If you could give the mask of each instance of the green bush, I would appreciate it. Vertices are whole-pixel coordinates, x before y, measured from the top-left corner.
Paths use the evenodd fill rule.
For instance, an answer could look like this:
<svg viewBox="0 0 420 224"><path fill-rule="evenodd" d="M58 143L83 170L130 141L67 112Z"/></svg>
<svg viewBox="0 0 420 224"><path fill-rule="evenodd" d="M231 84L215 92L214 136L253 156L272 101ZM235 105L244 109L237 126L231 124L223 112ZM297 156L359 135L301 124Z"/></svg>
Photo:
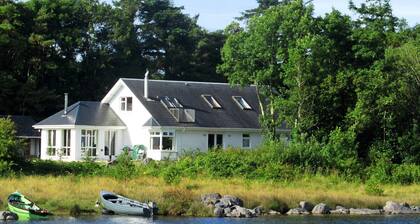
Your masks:
<svg viewBox="0 0 420 224"><path fill-rule="evenodd" d="M117 158L116 161L116 166L115 164L112 168L111 166L111 172L110 172L113 177L117 179L123 179L125 180L131 178L137 174L138 174L136 167L131 158L128 151L124 150Z"/></svg>
<svg viewBox="0 0 420 224"><path fill-rule="evenodd" d="M163 171L162 175L164 180L167 184L178 184L181 180L181 173L179 169L175 166L169 166Z"/></svg>
<svg viewBox="0 0 420 224"><path fill-rule="evenodd" d="M382 196L384 195L384 191L380 184L377 180L371 179L370 179L366 182L365 189L366 193L370 195L377 196Z"/></svg>
<svg viewBox="0 0 420 224"><path fill-rule="evenodd" d="M23 146L23 142L16 137L15 125L11 119L7 118L0 118L0 175L8 175L12 169L13 165L20 161L20 156L22 155L21 150Z"/></svg>
<svg viewBox="0 0 420 224"><path fill-rule="evenodd" d="M395 165L392 171L392 175L391 175L393 183L405 184L420 183L420 167L419 165L411 164L402 164L400 165Z"/></svg>

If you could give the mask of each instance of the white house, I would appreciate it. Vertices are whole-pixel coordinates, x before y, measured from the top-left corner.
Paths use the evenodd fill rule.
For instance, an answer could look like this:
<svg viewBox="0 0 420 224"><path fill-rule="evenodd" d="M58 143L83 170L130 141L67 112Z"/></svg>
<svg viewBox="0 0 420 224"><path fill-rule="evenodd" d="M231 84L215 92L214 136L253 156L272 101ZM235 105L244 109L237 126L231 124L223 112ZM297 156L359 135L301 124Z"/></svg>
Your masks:
<svg viewBox="0 0 420 224"><path fill-rule="evenodd" d="M122 78L113 86L101 102L80 101L34 125L35 129L41 129L41 158L46 159L70 161L81 160L87 155L95 157L100 160L105 160L122 152L123 147L134 147L144 149L146 157L156 160L169 159L175 159L184 153L195 150L206 151L216 147L225 149L231 147L252 148L258 146L262 140L259 118L260 111L255 86L245 87L232 87L225 83L194 82L180 81L148 80L146 75L145 79L130 79Z"/></svg>

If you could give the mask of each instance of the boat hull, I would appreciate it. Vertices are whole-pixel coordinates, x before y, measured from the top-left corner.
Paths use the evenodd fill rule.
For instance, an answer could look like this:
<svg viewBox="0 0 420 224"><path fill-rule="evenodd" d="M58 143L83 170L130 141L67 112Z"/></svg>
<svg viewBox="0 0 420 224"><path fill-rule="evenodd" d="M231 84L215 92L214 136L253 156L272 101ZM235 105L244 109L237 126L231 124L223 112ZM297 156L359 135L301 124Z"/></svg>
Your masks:
<svg viewBox="0 0 420 224"><path fill-rule="evenodd" d="M126 215L140 216L144 216L148 217L151 216L151 208L150 210L146 204L144 207L136 206L129 206L125 204L121 203L125 200L128 200L134 204L144 205L144 203L143 203L114 194L111 192L101 191L100 196L100 200L102 205L104 209L115 214ZM116 197L115 202L111 202L111 201L106 199L107 196L111 196L111 195Z"/></svg>
<svg viewBox="0 0 420 224"><path fill-rule="evenodd" d="M8 204L8 207L9 211L14 213L18 216L18 220L32 220L47 219L48 217L48 215L40 215L31 213L30 211L18 208L10 204Z"/></svg>

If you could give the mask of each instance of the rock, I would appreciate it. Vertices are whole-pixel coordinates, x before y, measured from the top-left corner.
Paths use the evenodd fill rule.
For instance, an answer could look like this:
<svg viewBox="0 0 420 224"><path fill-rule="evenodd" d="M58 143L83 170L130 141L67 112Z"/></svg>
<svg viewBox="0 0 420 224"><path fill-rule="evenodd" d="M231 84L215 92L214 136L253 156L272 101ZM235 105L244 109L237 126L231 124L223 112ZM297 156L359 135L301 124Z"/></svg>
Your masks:
<svg viewBox="0 0 420 224"><path fill-rule="evenodd" d="M412 206L411 209L415 212L420 212L420 206Z"/></svg>
<svg viewBox="0 0 420 224"><path fill-rule="evenodd" d="M7 221L11 220L10 221L14 220L18 220L18 216L15 213L7 211L3 211L5 212L2 212L1 217L2 215L3 220L9 220Z"/></svg>
<svg viewBox="0 0 420 224"><path fill-rule="evenodd" d="M383 213L383 210L379 209L368 209L364 208L358 209L350 208L350 214L353 215L378 215Z"/></svg>
<svg viewBox="0 0 420 224"><path fill-rule="evenodd" d="M281 213L277 211L273 210L271 210L267 213L270 215L281 215Z"/></svg>
<svg viewBox="0 0 420 224"><path fill-rule="evenodd" d="M326 204L322 203L321 203L319 204L318 204L313 208L312 213L313 214L330 214L330 209Z"/></svg>
<svg viewBox="0 0 420 224"><path fill-rule="evenodd" d="M224 217L224 209L219 207L216 207L214 210L214 215L217 217Z"/></svg>
<svg viewBox="0 0 420 224"><path fill-rule="evenodd" d="M414 213L415 211L411 209L407 203L403 204L401 204L391 201L387 201L383 209L386 214L407 214Z"/></svg>
<svg viewBox="0 0 420 224"><path fill-rule="evenodd" d="M226 217L231 217L231 215L232 209L228 207L224 209L224 213Z"/></svg>
<svg viewBox="0 0 420 224"><path fill-rule="evenodd" d="M253 209L253 210L256 216L259 216L263 214L263 207L261 206L259 206Z"/></svg>
<svg viewBox="0 0 420 224"><path fill-rule="evenodd" d="M239 206L243 206L243 201L239 198L235 196L227 195L225 195L219 200L228 206L229 207L237 205Z"/></svg>
<svg viewBox="0 0 420 224"><path fill-rule="evenodd" d="M218 193L212 193L208 194L205 194L201 195L201 202L205 204L206 205L214 205L221 199L221 195Z"/></svg>
<svg viewBox="0 0 420 224"><path fill-rule="evenodd" d="M410 208L410 205L406 202L400 203L400 205L404 207Z"/></svg>
<svg viewBox="0 0 420 224"><path fill-rule="evenodd" d="M218 208L224 208L222 209L229 207L227 204L224 203L226 202L220 201L215 204L213 205Z"/></svg>
<svg viewBox="0 0 420 224"><path fill-rule="evenodd" d="M314 205L310 203L305 201L301 201L300 203L299 201L299 207L309 212L313 210L314 206Z"/></svg>
<svg viewBox="0 0 420 224"><path fill-rule="evenodd" d="M249 209L236 205L232 207L230 208L232 208L231 217L237 217L239 218L244 217L249 218L253 217L252 214L252 213Z"/></svg>
<svg viewBox="0 0 420 224"><path fill-rule="evenodd" d="M289 210L286 214L289 215L308 215L311 213L309 212L308 211L304 209L299 207L300 208L294 208Z"/></svg>
<svg viewBox="0 0 420 224"><path fill-rule="evenodd" d="M349 209L346 208L342 206L336 206L336 209L335 210L331 210L330 213L333 214L348 214L350 213Z"/></svg>

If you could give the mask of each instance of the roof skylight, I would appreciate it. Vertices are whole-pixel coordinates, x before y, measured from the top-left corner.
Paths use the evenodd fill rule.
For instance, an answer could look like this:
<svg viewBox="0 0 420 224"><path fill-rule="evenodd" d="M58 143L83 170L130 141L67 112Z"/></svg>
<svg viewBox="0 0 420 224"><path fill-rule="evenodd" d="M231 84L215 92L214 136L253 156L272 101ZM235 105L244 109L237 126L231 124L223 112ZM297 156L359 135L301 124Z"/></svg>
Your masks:
<svg viewBox="0 0 420 224"><path fill-rule="evenodd" d="M242 96L232 96L233 100L237 103L240 108L244 110L252 110L252 108Z"/></svg>
<svg viewBox="0 0 420 224"><path fill-rule="evenodd" d="M162 103L168 108L183 108L183 105L181 104L177 98L173 97L164 96L161 100Z"/></svg>
<svg viewBox="0 0 420 224"><path fill-rule="evenodd" d="M209 95L202 95L203 99L209 104L211 108L216 109L220 109L223 107L220 104L213 96Z"/></svg>

